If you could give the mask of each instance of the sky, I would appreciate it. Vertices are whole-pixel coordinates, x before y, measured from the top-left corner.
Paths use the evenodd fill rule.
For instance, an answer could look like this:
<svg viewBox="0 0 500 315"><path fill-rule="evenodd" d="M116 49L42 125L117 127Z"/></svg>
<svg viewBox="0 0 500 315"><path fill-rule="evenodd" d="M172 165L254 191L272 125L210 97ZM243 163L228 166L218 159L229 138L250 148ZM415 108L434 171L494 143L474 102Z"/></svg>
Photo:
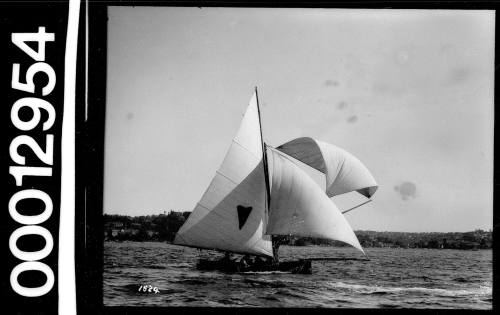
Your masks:
<svg viewBox="0 0 500 315"><path fill-rule="evenodd" d="M104 213L134 216L192 210L201 197L221 163L238 128L255 86L259 90L264 141L274 147L298 137L307 136L337 145L359 158L372 173L380 186L372 202L345 215L354 230L426 232L466 231L492 228L493 212L493 144L494 11L285 9L130 7L110 7L108 25L107 93L105 139ZM349 193L331 199L343 210L365 201L359 194ZM310 175L324 188L324 178L314 170Z"/></svg>

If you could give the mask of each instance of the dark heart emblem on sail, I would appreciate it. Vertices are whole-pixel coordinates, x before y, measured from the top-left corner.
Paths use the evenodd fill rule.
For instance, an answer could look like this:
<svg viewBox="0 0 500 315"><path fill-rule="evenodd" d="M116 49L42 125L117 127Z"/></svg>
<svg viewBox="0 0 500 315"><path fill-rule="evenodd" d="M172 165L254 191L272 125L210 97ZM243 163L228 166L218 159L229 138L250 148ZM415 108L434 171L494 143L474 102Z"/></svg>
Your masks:
<svg viewBox="0 0 500 315"><path fill-rule="evenodd" d="M238 205L237 208L238 217L239 221L239 227L240 231L241 229L245 224L252 210L252 207L247 207L240 205Z"/></svg>

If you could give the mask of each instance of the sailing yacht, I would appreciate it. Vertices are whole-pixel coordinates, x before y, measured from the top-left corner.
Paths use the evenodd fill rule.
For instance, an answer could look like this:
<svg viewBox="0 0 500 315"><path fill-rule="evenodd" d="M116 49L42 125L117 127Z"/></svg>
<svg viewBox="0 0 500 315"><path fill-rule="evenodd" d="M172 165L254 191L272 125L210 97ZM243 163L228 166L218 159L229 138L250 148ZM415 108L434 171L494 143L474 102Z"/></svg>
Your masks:
<svg viewBox="0 0 500 315"><path fill-rule="evenodd" d="M205 192L186 221L176 234L174 244L192 247L268 258L266 263L257 265L242 265L226 259L211 261L202 259L197 265L199 269L211 269L227 271L287 271L295 273L311 273L311 259L305 259L294 261L280 261L278 253L280 242L286 236L313 237L340 241L348 244L364 253L359 241L343 214L330 198L337 195L355 191L366 197L370 201L378 186L368 169L353 155L334 145L308 137L294 139L275 148L266 144L263 140L257 89L255 89L239 128L222 163ZM326 192L322 189L308 174L297 165L297 160L323 173L326 180Z"/></svg>

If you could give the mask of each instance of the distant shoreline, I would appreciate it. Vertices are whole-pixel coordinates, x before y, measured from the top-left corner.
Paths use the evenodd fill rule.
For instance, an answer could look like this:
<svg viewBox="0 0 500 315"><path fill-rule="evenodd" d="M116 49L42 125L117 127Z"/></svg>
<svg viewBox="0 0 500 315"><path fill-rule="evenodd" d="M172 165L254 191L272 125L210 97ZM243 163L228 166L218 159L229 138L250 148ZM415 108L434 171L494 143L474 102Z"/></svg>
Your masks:
<svg viewBox="0 0 500 315"><path fill-rule="evenodd" d="M419 249L442 250L464 250L471 251L488 250L492 250L492 247L486 248L439 248L417 247L407 247L385 246L378 247L372 246L363 246L364 249L371 248L369 249L376 248L381 248L404 249ZM124 243L128 242L141 243L147 242L164 243L175 245L177 245L170 241L150 240L113 240L105 239L104 242L107 243ZM350 246L346 245L347 246L339 245L292 245L286 244L281 246L298 247L320 247L341 248L345 248ZM182 246L181 244L176 246Z"/></svg>
<svg viewBox="0 0 500 315"><path fill-rule="evenodd" d="M381 232L360 230L355 233L362 247L367 248L418 248L441 249L456 249L467 250L492 249L492 231L477 230L468 232ZM145 241L172 242L178 230L189 216L191 212L180 212L172 211L167 214L153 215L134 217L118 215L104 215L104 241ZM309 237L296 237L292 236L282 245L299 246L307 246L312 245L341 247L350 246L341 242Z"/></svg>

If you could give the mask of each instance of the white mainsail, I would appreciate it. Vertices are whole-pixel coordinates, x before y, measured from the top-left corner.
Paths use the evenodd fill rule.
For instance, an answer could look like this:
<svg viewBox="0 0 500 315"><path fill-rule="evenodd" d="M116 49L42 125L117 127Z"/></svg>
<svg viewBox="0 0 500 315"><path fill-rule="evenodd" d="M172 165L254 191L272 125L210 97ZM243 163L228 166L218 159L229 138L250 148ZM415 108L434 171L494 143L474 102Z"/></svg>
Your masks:
<svg viewBox="0 0 500 315"><path fill-rule="evenodd" d="M254 93L237 133L232 142L223 162L209 186L185 223L179 230L174 240L175 244L240 253L245 253L257 255L272 256L272 248L270 236L264 234L267 227L265 176L263 162L262 142L256 92Z"/></svg>
<svg viewBox="0 0 500 315"><path fill-rule="evenodd" d="M267 153L269 166L271 199L268 224L266 234L275 235L292 235L306 237L316 237L341 241L351 245L364 253L355 234L347 221L333 202L311 178L287 156L279 151L268 147Z"/></svg>
<svg viewBox="0 0 500 315"><path fill-rule="evenodd" d="M369 170L365 167L361 161L348 152L334 145L308 137L302 137L290 141L278 147L278 150L318 170L326 175L326 193L330 197L353 191L355 191L369 198L374 194L378 187L378 185Z"/></svg>

